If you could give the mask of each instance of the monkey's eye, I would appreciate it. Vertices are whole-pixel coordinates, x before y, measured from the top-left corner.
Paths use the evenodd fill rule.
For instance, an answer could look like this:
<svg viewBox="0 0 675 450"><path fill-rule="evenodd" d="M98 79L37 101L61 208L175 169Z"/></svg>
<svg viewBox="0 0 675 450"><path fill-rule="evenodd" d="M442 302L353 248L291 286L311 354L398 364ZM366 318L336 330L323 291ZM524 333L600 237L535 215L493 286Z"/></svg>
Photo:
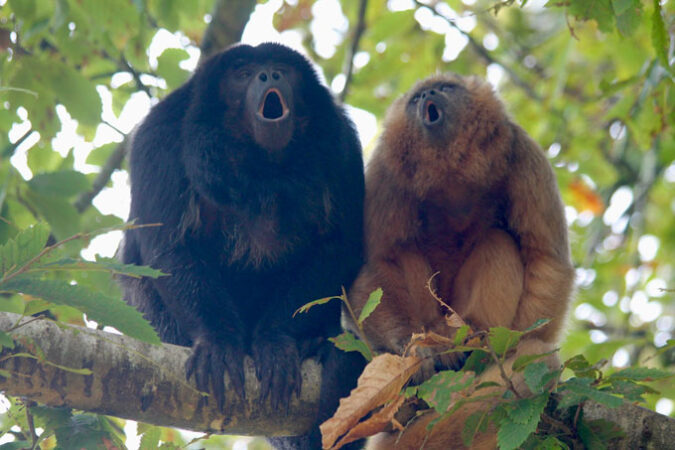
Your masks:
<svg viewBox="0 0 675 450"><path fill-rule="evenodd" d="M417 94L413 96L410 101L411 104L416 104L419 100L421 95Z"/></svg>
<svg viewBox="0 0 675 450"><path fill-rule="evenodd" d="M248 68L240 68L236 70L235 75L238 79L245 79L249 78L252 74L252 71Z"/></svg>

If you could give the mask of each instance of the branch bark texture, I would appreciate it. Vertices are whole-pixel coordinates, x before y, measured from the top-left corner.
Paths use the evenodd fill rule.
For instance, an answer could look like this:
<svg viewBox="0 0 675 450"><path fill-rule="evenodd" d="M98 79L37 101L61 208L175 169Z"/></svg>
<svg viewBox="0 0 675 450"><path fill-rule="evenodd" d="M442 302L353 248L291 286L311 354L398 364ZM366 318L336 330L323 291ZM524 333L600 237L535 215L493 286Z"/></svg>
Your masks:
<svg viewBox="0 0 675 450"><path fill-rule="evenodd" d="M62 406L164 426L214 433L249 435L297 435L307 431L316 416L321 381L319 364L312 360L305 361L302 366L303 388L299 398L294 398L287 413L272 409L268 403L258 405L259 386L251 359L245 361L246 383L246 400L240 399L231 389L226 376L226 404L223 413L219 412L214 401L205 401L192 382L185 382L184 364L190 352L189 348L166 344L157 346L146 344L124 336L73 326L64 327L45 319L24 318L12 313L0 313L0 330L15 329L10 333L17 343L14 349L5 348L0 357L0 368L12 374L7 378L0 376L0 390L10 395L26 397L48 406ZM629 404L613 409L588 401L583 408L584 416L590 420L603 418L619 424L626 433L626 437L616 445L616 449L657 448L670 448L675 440L675 419ZM66 369L90 369L93 373L85 376ZM16 328L16 323L27 323ZM21 356L28 354L40 357Z"/></svg>
<svg viewBox="0 0 675 450"><path fill-rule="evenodd" d="M226 376L226 403L223 414L219 412L213 400L207 401L191 381L185 381L184 364L190 352L189 348L166 344L158 346L148 344L123 336L76 326L61 327L51 321L26 318L21 323L31 322L17 328L10 333L17 343L14 349L5 349L0 357L0 368L11 373L9 378L0 377L0 389L9 395L26 397L49 406L64 406L164 426L216 433L248 435L295 435L307 431L315 418L318 404L320 381L320 366L312 360L305 361L302 367L303 386L300 398L294 398L287 413L273 410L268 403L258 405L259 386L251 359L245 360L246 382L246 400L240 399L231 389ZM20 316L9 313L0 313L0 330L8 330L18 322ZM92 375L78 374L58 366L74 369L91 369ZM45 356L38 359L18 355L28 354Z"/></svg>

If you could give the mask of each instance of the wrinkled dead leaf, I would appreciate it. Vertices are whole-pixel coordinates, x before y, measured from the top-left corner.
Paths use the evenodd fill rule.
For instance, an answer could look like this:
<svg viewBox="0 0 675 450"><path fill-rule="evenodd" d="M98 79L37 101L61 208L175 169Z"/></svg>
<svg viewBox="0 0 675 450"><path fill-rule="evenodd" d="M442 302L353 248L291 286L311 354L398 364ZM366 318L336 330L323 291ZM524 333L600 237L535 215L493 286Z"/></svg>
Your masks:
<svg viewBox="0 0 675 450"><path fill-rule="evenodd" d="M348 433L339 440L331 449L338 449L347 444L354 441L371 436L385 430L394 419L396 413L405 400L405 396L399 394L399 397L385 406L366 420L357 424L357 425L350 429ZM401 426L397 421L398 428Z"/></svg>
<svg viewBox="0 0 675 450"><path fill-rule="evenodd" d="M455 312L452 313L445 316L446 325L452 328L459 328L465 325L466 325L466 323L462 318L460 315Z"/></svg>
<svg viewBox="0 0 675 450"><path fill-rule="evenodd" d="M409 356L405 357L391 354L383 354L377 356L368 364L359 378L357 387L351 392L349 397L341 399L338 409L333 417L324 422L320 427L322 435L322 442L323 448L333 448L334 443L343 435L356 426L360 419L374 409L387 403L397 401L402 388L419 368L420 359L415 356Z"/></svg>
<svg viewBox="0 0 675 450"><path fill-rule="evenodd" d="M435 346L452 347L453 345L453 340L434 332L430 331L425 333L413 333L410 342L409 346L424 347L437 347Z"/></svg>

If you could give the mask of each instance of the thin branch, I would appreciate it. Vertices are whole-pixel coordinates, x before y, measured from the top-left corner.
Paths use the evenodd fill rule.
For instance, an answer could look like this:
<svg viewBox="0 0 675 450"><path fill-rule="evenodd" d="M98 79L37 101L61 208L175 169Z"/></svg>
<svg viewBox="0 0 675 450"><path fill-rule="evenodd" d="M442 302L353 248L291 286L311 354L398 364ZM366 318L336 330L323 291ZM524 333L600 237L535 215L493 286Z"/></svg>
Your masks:
<svg viewBox="0 0 675 450"><path fill-rule="evenodd" d="M91 190L80 195L74 204L75 207L80 214L91 206L93 200L107 184L115 170L118 170L121 166L127 151L127 147L129 144L129 137L125 137L125 139L120 143L117 146L106 162L101 171L93 183Z"/></svg>
<svg viewBox="0 0 675 450"><path fill-rule="evenodd" d="M245 26L256 3L256 0L219 0L216 1L211 14L211 21L204 33L200 48L201 52L200 63L210 56L227 47L239 41Z"/></svg>
<svg viewBox="0 0 675 450"><path fill-rule="evenodd" d="M360 0L357 23L355 28L349 53L346 62L346 67L344 71L345 79L345 83L343 88L339 95L339 99L341 103L344 103L346 98L353 75L354 62L354 58L358 51L361 38L366 28L365 21L365 15L367 8L368 0Z"/></svg>
<svg viewBox="0 0 675 450"><path fill-rule="evenodd" d="M2 157L5 158L11 157L19 146L29 138L35 130L30 128L16 141L6 147L2 153Z"/></svg>
<svg viewBox="0 0 675 450"><path fill-rule="evenodd" d="M467 38L469 44L480 57L488 64L495 64L501 67L516 86L520 87L529 97L540 102L543 100L532 88L531 84L522 79L513 69L503 62L494 57L486 48L476 41L472 35L458 27L454 21L448 18L431 7L418 0L415 0L415 4L419 7L428 8L436 16L441 18Z"/></svg>

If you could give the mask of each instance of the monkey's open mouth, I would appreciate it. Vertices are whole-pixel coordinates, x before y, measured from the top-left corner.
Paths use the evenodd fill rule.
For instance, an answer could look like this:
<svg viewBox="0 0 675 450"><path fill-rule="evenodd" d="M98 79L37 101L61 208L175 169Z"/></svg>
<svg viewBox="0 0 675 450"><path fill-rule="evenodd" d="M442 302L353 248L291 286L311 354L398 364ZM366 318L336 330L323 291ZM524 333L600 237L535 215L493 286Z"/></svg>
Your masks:
<svg viewBox="0 0 675 450"><path fill-rule="evenodd" d="M258 113L265 119L270 120L278 120L284 117L288 114L288 109L280 92L275 88L270 88L265 94L264 99Z"/></svg>
<svg viewBox="0 0 675 450"><path fill-rule="evenodd" d="M431 101L427 101L425 108L425 122L428 124L433 124L437 122L441 119L442 113L440 109Z"/></svg>

